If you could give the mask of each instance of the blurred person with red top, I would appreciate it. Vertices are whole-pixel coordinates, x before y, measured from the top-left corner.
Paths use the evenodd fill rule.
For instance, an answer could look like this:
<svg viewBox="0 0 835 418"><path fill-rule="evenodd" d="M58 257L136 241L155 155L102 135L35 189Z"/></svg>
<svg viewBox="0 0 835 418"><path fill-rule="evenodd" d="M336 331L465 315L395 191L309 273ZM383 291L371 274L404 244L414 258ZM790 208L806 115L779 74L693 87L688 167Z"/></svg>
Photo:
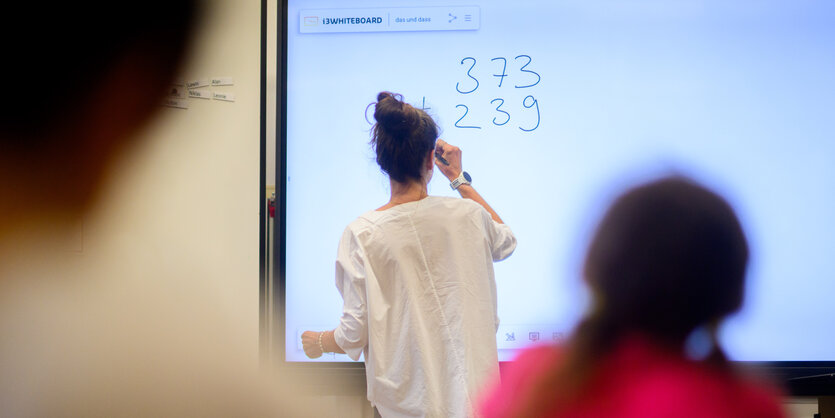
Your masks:
<svg viewBox="0 0 835 418"><path fill-rule="evenodd" d="M748 250L745 235L730 205L716 194L685 178L669 177L632 189L617 199L605 215L594 236L585 261L584 277L592 292L592 305L567 344L561 347L541 346L525 350L503 373L501 382L486 392L479 410L484 417L651 417L777 418L783 416L777 391L735 372L727 360L717 338L718 325L728 315L738 310L742 305Z"/></svg>

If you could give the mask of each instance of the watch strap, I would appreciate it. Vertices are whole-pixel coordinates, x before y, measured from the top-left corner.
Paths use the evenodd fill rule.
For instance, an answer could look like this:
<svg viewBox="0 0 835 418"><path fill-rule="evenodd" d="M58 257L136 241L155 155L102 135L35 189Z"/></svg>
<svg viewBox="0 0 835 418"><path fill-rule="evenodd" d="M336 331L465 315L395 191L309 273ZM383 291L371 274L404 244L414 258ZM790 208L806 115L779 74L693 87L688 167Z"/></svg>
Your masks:
<svg viewBox="0 0 835 418"><path fill-rule="evenodd" d="M465 173L466 172L462 171L457 178L456 178L450 183L450 187L454 190L457 190L461 185L466 184L471 184L471 182L467 180L466 176L465 178Z"/></svg>

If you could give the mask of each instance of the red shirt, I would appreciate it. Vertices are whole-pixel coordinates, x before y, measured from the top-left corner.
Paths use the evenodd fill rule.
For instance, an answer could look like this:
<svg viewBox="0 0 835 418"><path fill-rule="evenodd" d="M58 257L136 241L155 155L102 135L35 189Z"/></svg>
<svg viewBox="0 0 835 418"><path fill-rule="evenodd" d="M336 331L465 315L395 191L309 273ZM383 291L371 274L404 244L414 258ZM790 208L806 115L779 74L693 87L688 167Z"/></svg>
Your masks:
<svg viewBox="0 0 835 418"><path fill-rule="evenodd" d="M543 411L543 417L668 418L780 418L784 415L779 402L779 392L768 387L736 376L729 371L698 363L653 344L643 338L633 337L626 340L603 360L581 395L561 411ZM559 349L552 347L536 347L522 352L516 360L503 371L501 383L488 390L480 405L480 413L484 418L505 417L521 407L533 385L545 371L550 370L560 361Z"/></svg>

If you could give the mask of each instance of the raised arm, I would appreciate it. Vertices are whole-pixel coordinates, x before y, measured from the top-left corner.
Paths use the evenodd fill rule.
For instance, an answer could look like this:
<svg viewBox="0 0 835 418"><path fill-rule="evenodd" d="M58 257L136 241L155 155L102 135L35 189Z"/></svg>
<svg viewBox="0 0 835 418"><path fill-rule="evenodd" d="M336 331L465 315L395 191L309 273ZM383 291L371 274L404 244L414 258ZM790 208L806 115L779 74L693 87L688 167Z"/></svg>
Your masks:
<svg viewBox="0 0 835 418"><path fill-rule="evenodd" d="M462 155L461 151L458 147L451 145L440 139L436 141L435 156L436 154L435 163L443 175L452 181L458 177L462 172ZM498 214L472 186L468 184L463 184L456 189L463 198L471 199L481 205L491 216L493 220L499 223L504 223ZM449 164L446 164L438 158L439 156Z"/></svg>

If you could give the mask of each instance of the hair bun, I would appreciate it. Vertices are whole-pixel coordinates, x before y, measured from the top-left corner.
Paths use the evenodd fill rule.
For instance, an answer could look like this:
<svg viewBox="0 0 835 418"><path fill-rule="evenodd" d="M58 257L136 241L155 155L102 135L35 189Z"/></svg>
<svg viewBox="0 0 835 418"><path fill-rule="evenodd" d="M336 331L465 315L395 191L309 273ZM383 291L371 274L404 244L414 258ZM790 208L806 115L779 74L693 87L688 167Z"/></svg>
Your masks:
<svg viewBox="0 0 835 418"><path fill-rule="evenodd" d="M377 95L377 102L370 104L375 106L374 115L376 122L372 128L372 139L371 143L377 156L377 162L382 170L394 181L402 183L412 180L423 181L425 173L425 164L427 154L434 149L438 133L438 127L431 118L422 110L405 103L401 95L383 91Z"/></svg>
<svg viewBox="0 0 835 418"><path fill-rule="evenodd" d="M402 101L402 95L384 91L378 94L375 108L374 117L378 124L386 131L396 135L405 133L415 128L417 124L420 120L419 115L414 108Z"/></svg>

